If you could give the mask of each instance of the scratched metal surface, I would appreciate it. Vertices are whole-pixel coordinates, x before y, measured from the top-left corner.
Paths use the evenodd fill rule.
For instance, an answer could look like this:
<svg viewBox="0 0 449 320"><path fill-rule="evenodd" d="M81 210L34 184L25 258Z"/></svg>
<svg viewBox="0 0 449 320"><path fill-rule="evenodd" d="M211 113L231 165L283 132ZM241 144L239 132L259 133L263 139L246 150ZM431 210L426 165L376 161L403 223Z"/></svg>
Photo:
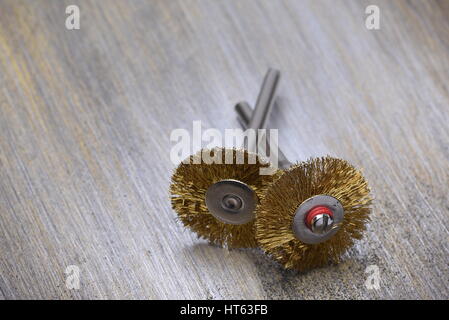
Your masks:
<svg viewBox="0 0 449 320"><path fill-rule="evenodd" d="M309 299L328 298L415 298L448 299L449 137L449 1L339 1L235 1L28 1L2 0L0 8L0 299L30 298L126 298L237 298ZM279 129L280 145L290 159L299 160L330 153L363 168L377 199L366 237L351 250L342 264L300 274L285 271L256 250L227 250L211 246L180 226L169 204L167 187L174 165L169 160L171 129L191 127L193 120L201 120L204 127L230 128L239 126L232 107L235 102L246 99L254 103L266 67L273 66L283 71L277 107L268 126ZM81 11L81 30L68 31L65 27L65 6L78 3ZM381 11L381 30L369 31L364 27L366 5L377 4ZM378 265L381 278L379 291L365 288L367 265ZM80 290L69 290L65 284L67 265L77 265L80 270Z"/></svg>

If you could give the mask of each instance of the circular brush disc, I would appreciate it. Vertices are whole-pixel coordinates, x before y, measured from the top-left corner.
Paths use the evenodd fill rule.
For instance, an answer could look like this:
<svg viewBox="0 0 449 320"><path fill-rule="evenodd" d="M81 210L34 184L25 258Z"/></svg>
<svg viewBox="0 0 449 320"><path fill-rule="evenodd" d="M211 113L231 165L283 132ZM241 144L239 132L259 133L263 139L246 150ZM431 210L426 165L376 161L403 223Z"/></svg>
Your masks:
<svg viewBox="0 0 449 320"><path fill-rule="evenodd" d="M206 239L211 243L230 248L257 247L257 243L255 239L254 220L244 224L236 225L222 222L214 217L209 211L205 203L206 192L210 186L222 180L231 179L243 182L254 191L259 201L262 199L268 186L276 178L278 171L272 175L260 175L259 168L269 168L269 163L262 162L257 155L251 154L256 160L255 164L248 164L249 153L243 150L216 148L211 150L202 151L189 157L189 161L183 161L175 171L172 177L170 189L172 206L185 226L197 233L198 237ZM221 155L222 160L221 164L212 163L208 164L203 162L199 164L201 157L201 152L208 152L212 155ZM225 164L225 156L226 152L232 156L232 164ZM237 159L244 159L238 163ZM260 208L258 204L256 211Z"/></svg>
<svg viewBox="0 0 449 320"><path fill-rule="evenodd" d="M369 219L371 199L367 183L361 173L344 160L328 157L323 157L309 160L295 165L283 173L270 187L261 203L256 222L256 237L260 246L276 260L289 269L296 269L301 271L331 263L338 263L342 254L353 244L354 239L361 239L366 223ZM296 210L306 200L317 195L328 195L337 199L344 208L344 216L337 232L334 236L323 242L315 244L307 244L297 239L292 228Z"/></svg>

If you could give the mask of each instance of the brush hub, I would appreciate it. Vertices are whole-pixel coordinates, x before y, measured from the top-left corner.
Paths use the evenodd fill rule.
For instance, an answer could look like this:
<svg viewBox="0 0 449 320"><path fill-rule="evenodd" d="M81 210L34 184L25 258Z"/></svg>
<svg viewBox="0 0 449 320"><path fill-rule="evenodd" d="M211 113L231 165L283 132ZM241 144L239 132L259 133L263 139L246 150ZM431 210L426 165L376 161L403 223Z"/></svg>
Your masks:
<svg viewBox="0 0 449 320"><path fill-rule="evenodd" d="M344 212L342 205L336 198L326 195L317 195L306 200L300 205L296 211L292 226L296 238L305 243L312 244L320 243L328 240L334 236L338 231L343 220Z"/></svg>
<svg viewBox="0 0 449 320"><path fill-rule="evenodd" d="M239 225L247 223L251 221L256 217L254 212L257 204L257 197L253 189L241 181L229 179L227 180L222 180L210 186L207 191L205 201L209 212L216 218L222 222L229 224Z"/></svg>
<svg viewBox="0 0 449 320"><path fill-rule="evenodd" d="M224 196L222 200L222 205L223 209L227 210L231 212L236 212L236 213L242 208L243 204L243 200L238 196L234 194L228 194Z"/></svg>

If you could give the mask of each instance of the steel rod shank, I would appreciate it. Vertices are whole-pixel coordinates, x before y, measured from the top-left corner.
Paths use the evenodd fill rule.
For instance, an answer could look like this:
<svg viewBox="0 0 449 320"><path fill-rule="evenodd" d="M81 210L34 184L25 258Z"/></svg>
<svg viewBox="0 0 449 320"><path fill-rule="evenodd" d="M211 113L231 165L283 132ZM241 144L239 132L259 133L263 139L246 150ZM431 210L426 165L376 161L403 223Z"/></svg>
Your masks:
<svg viewBox="0 0 449 320"><path fill-rule="evenodd" d="M253 111L250 105L246 102L239 102L235 107L235 111L237 112L238 116L239 119L244 129L247 129L249 123L253 113ZM279 167L284 168L291 166L291 162L290 162L282 151L282 150L278 148L278 161ZM269 145L270 150L274 147L279 147L277 146L273 146Z"/></svg>
<svg viewBox="0 0 449 320"><path fill-rule="evenodd" d="M251 119L248 124L248 128L255 129L264 128L268 119L269 115L275 99L277 86L279 82L280 78L280 71L270 68L266 74L259 94L257 100Z"/></svg>

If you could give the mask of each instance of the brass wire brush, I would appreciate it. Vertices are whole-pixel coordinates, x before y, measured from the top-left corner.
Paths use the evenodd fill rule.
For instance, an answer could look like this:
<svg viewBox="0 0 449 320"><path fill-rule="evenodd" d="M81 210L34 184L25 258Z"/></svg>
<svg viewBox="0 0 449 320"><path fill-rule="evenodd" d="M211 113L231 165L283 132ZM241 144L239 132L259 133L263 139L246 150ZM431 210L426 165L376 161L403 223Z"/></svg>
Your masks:
<svg viewBox="0 0 449 320"><path fill-rule="evenodd" d="M256 247L254 224L255 213L260 207L259 201L265 196L266 190L273 180L274 176L259 174L260 168L270 166L257 158L256 164L248 164L249 151L244 150L216 148L209 151L213 153L220 152L223 158L222 164L188 164L181 163L172 176L172 183L170 187L172 205L182 223L196 233L198 237L203 238L214 244L231 248ZM225 152L232 152L234 161L243 154L245 160L243 164L224 164ZM199 156L203 150L196 154L191 156L191 163Z"/></svg>
<svg viewBox="0 0 449 320"><path fill-rule="evenodd" d="M195 155L190 156L189 161L183 161L174 172L171 180L170 191L172 208L176 211L180 220L185 226L195 232L199 238L207 239L210 243L231 248L256 247L255 230L254 225L256 214L260 207L260 202L263 198L269 185L273 182L277 175L260 175L260 169L270 167L269 163L264 162L260 157L245 150L218 148L210 150L203 149ZM277 70L269 69L266 75L256 103L257 117L253 117L248 126L253 129L258 129L264 127L271 109L280 74ZM200 156L206 152L217 154L222 159L222 163L205 163ZM225 163L227 153L232 153L233 162L229 165ZM256 157L256 163L248 161L250 155ZM236 159L243 156L244 160L241 165Z"/></svg>
<svg viewBox="0 0 449 320"><path fill-rule="evenodd" d="M369 216L372 199L368 185L361 172L344 160L331 157L314 158L292 165L279 149L279 161L280 167L286 168L266 191L266 195L262 198L256 221L256 239L263 250L286 268L302 271L339 262L342 254L353 245L355 239L361 239ZM254 109L254 113L247 103L241 103L235 106L243 124L248 124L258 111Z"/></svg>

